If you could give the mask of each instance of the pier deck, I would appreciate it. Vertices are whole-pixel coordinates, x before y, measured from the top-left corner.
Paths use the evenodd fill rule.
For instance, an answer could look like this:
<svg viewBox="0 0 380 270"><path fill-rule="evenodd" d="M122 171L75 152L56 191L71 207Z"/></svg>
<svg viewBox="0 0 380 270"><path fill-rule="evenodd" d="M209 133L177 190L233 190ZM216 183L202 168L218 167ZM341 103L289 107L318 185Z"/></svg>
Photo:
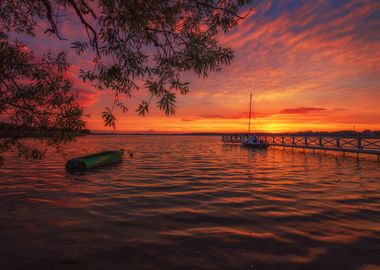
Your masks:
<svg viewBox="0 0 380 270"><path fill-rule="evenodd" d="M377 155L380 161L380 138L374 138L360 137L356 138L340 137L318 136L298 136L276 135L272 136L268 135L256 135L260 140L264 140L272 146L277 146L294 148L298 148L331 151L337 151L345 153L370 154ZM249 135L245 134L229 134L222 136L222 141L229 144L238 144Z"/></svg>

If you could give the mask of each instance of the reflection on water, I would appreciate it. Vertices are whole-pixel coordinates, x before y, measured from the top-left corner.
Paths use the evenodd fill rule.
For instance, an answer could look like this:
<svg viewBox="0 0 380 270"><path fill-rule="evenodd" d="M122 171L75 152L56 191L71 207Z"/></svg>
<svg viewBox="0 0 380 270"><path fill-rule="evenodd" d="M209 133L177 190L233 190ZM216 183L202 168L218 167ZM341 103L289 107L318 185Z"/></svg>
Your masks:
<svg viewBox="0 0 380 270"><path fill-rule="evenodd" d="M8 158L4 167L0 168L0 269L248 269L380 269L380 163L373 161L356 162L355 159L307 154L278 150L258 151L222 144L217 137L161 136L90 136L81 138L66 149L67 158L52 153L43 161L25 161ZM91 152L109 149L126 148L134 153L133 158L127 157L122 163L88 172L71 174L64 171L65 159Z"/></svg>

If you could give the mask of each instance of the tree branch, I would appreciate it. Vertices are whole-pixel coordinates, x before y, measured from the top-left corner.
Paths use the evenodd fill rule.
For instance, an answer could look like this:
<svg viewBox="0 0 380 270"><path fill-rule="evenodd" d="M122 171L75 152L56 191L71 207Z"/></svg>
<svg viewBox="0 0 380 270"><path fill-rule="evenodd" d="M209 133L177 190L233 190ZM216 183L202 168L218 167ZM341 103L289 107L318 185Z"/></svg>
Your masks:
<svg viewBox="0 0 380 270"><path fill-rule="evenodd" d="M48 1L50 0L42 0L42 2L46 9L46 14L51 26L51 28L49 28L44 32L50 32L56 34L57 37L61 40L66 40L66 39L61 37L58 31L57 26L53 18L52 11L52 7L50 2Z"/></svg>
<svg viewBox="0 0 380 270"><path fill-rule="evenodd" d="M67 1L71 4L80 20L85 27L87 32L89 29L92 33L93 35L92 39L88 32L88 36L90 40L90 42L92 46L96 51L97 57L101 58L100 57L100 54L98 46L98 40L97 33L93 27L85 20L81 11L75 1L76 0L69 0Z"/></svg>

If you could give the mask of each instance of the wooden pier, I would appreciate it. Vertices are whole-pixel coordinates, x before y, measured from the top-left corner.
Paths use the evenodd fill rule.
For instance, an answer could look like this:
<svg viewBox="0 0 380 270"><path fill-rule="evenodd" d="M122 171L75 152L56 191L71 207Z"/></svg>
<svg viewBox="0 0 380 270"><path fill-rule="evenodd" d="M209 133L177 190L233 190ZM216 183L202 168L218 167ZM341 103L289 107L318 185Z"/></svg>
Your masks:
<svg viewBox="0 0 380 270"><path fill-rule="evenodd" d="M314 150L335 151L342 152L344 156L347 153L356 153L358 158L360 154L368 154L377 155L379 162L380 160L380 138L360 137L356 138L342 137L316 136L306 136L270 135L255 135L259 139L267 142L272 146L288 147L293 148L310 149ZM229 134L222 136L222 142L230 144L239 144L243 140L247 138L249 134Z"/></svg>

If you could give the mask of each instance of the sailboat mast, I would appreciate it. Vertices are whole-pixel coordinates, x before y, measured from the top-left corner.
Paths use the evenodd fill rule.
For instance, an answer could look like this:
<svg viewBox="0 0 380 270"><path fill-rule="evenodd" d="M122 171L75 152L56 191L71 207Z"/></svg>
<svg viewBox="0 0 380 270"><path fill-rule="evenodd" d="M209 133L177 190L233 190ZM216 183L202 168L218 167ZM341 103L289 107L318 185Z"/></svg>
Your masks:
<svg viewBox="0 0 380 270"><path fill-rule="evenodd" d="M250 134L250 130L251 120L251 111L252 97L252 92L250 95L250 101L249 116L249 121L248 134Z"/></svg>

